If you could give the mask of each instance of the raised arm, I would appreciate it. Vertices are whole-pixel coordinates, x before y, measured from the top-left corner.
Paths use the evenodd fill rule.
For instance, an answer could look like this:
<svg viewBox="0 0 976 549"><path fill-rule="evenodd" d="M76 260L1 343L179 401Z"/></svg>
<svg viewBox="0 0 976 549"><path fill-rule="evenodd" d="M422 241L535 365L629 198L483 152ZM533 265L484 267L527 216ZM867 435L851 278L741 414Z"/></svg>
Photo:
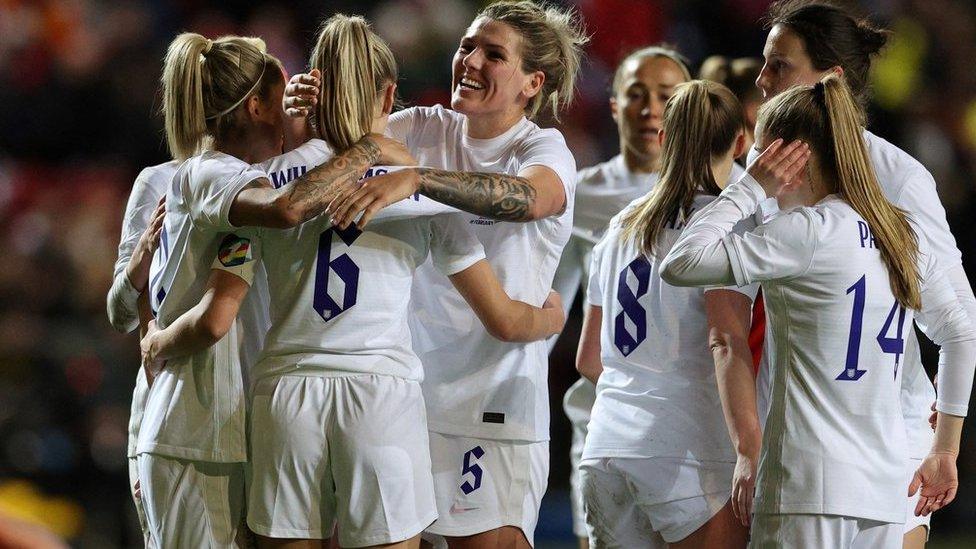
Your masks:
<svg viewBox="0 0 976 549"><path fill-rule="evenodd" d="M466 269L449 276L450 281L471 307L489 333L497 339L507 342L528 342L542 339L560 332L565 322L565 317L559 296L555 291L551 293L541 308L510 298L486 260L482 259Z"/></svg>
<svg viewBox="0 0 976 549"><path fill-rule="evenodd" d="M746 295L730 290L712 290L705 293L705 307L709 329L709 344L713 357L719 394L728 431L737 456L733 479L731 502L733 512L743 525L749 526L762 436L757 407L756 383L748 341L751 318L751 301Z"/></svg>
<svg viewBox="0 0 976 549"><path fill-rule="evenodd" d="M136 180L125 211L117 261L116 261L112 285L106 297L107 315L112 326L120 332L126 333L136 328L138 324L138 313L136 303L139 296L145 289L148 281L148 273L153 253L159 241L159 233L164 214L164 191L150 184L150 177L148 168Z"/></svg>
<svg viewBox="0 0 976 549"><path fill-rule="evenodd" d="M379 134L370 134L365 136L348 149L334 156L326 163L313 169L289 184L275 190L266 178L256 179L238 193L230 206L229 215L230 223L235 226L252 226L276 228L291 228L322 213L330 213L330 204L357 190L358 182L369 167L377 163L396 165L411 163L412 159L403 144Z"/></svg>

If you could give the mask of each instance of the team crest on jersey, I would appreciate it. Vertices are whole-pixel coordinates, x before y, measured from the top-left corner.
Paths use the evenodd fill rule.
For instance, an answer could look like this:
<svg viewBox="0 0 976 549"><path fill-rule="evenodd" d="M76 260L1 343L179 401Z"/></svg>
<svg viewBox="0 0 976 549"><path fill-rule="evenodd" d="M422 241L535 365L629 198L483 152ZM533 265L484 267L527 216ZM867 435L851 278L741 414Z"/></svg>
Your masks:
<svg viewBox="0 0 976 549"><path fill-rule="evenodd" d="M230 234L223 239L219 249L218 258L221 264L226 267L232 267L241 265L251 260L252 258L250 240L246 238L241 238L234 234Z"/></svg>

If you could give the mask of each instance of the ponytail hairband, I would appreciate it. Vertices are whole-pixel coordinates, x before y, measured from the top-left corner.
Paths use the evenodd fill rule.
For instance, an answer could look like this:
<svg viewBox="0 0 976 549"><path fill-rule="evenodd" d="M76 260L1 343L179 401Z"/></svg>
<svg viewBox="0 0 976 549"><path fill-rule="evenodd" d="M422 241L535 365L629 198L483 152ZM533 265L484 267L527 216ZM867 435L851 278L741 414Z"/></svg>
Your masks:
<svg viewBox="0 0 976 549"><path fill-rule="evenodd" d="M249 91L244 94L241 98L225 110L205 118L207 120L219 118L231 112L239 106L250 96L254 93L261 82L267 66L267 54L262 51L262 60L263 58L262 70L259 76Z"/></svg>

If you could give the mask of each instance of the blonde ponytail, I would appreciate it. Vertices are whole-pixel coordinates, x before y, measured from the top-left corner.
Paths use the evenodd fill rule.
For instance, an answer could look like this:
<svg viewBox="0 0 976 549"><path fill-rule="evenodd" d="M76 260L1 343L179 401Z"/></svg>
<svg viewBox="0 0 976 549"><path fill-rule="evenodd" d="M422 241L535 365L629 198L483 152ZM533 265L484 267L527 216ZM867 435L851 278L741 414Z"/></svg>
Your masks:
<svg viewBox="0 0 976 549"><path fill-rule="evenodd" d="M625 214L622 220L622 240L634 239L642 253L648 256L656 255L655 247L668 224L677 226L691 215L693 202L696 194L703 192L713 195L719 194L720 190L711 168L713 159L727 153L734 143L737 136L746 127L742 106L732 92L720 84L700 79L678 85L665 107L663 125L665 140L662 149L662 166L659 179L653 190Z"/></svg>
<svg viewBox="0 0 976 549"><path fill-rule="evenodd" d="M267 98L272 85L282 81L281 62L266 53L265 43L257 38L226 36L212 41L196 33L184 33L177 36L169 46L165 59L162 80L166 140L172 156L183 160L209 147L212 140L222 138L238 127L235 112L251 95L258 94L262 99Z"/></svg>
<svg viewBox="0 0 976 549"><path fill-rule="evenodd" d="M395 59L387 44L370 29L369 25L363 18L338 14L331 17L322 24L310 60L310 66L321 71L321 94L318 108L315 115L317 125L323 137L335 151L345 150L371 131L372 123L377 112L379 97L385 86L396 82L398 77Z"/></svg>
<svg viewBox="0 0 976 549"><path fill-rule="evenodd" d="M807 142L826 172L828 182L836 182L837 190L857 213L866 221L889 274L891 292L903 306L917 310L921 303L917 236L908 221L907 213L893 205L884 197L863 139L863 114L851 90L842 77L831 74L815 86L798 86L781 93L760 108L755 134L768 140L780 138L787 142L799 139Z"/></svg>
<svg viewBox="0 0 976 549"><path fill-rule="evenodd" d="M854 97L844 81L835 76L829 76L817 85L813 94L823 93L825 107L833 137L833 148L839 191L853 208L866 221L888 271L892 293L903 306L916 310L921 307L917 236L908 221L906 212L896 207L887 200L880 187L863 139L862 115Z"/></svg>

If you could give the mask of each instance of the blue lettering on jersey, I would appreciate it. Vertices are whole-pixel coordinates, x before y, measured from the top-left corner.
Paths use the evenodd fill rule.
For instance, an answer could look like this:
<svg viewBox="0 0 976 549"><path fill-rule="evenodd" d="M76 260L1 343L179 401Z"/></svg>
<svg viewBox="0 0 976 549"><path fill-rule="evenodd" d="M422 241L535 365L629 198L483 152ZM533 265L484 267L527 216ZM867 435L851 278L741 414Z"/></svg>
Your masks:
<svg viewBox="0 0 976 549"><path fill-rule="evenodd" d="M279 171L273 171L269 173L274 188L280 188L295 179L304 175L307 171L307 166L302 165L300 166L295 166Z"/></svg>
<svg viewBox="0 0 976 549"><path fill-rule="evenodd" d="M862 248L876 248L875 240L866 222L860 220L857 221L859 234L860 244Z"/></svg>

